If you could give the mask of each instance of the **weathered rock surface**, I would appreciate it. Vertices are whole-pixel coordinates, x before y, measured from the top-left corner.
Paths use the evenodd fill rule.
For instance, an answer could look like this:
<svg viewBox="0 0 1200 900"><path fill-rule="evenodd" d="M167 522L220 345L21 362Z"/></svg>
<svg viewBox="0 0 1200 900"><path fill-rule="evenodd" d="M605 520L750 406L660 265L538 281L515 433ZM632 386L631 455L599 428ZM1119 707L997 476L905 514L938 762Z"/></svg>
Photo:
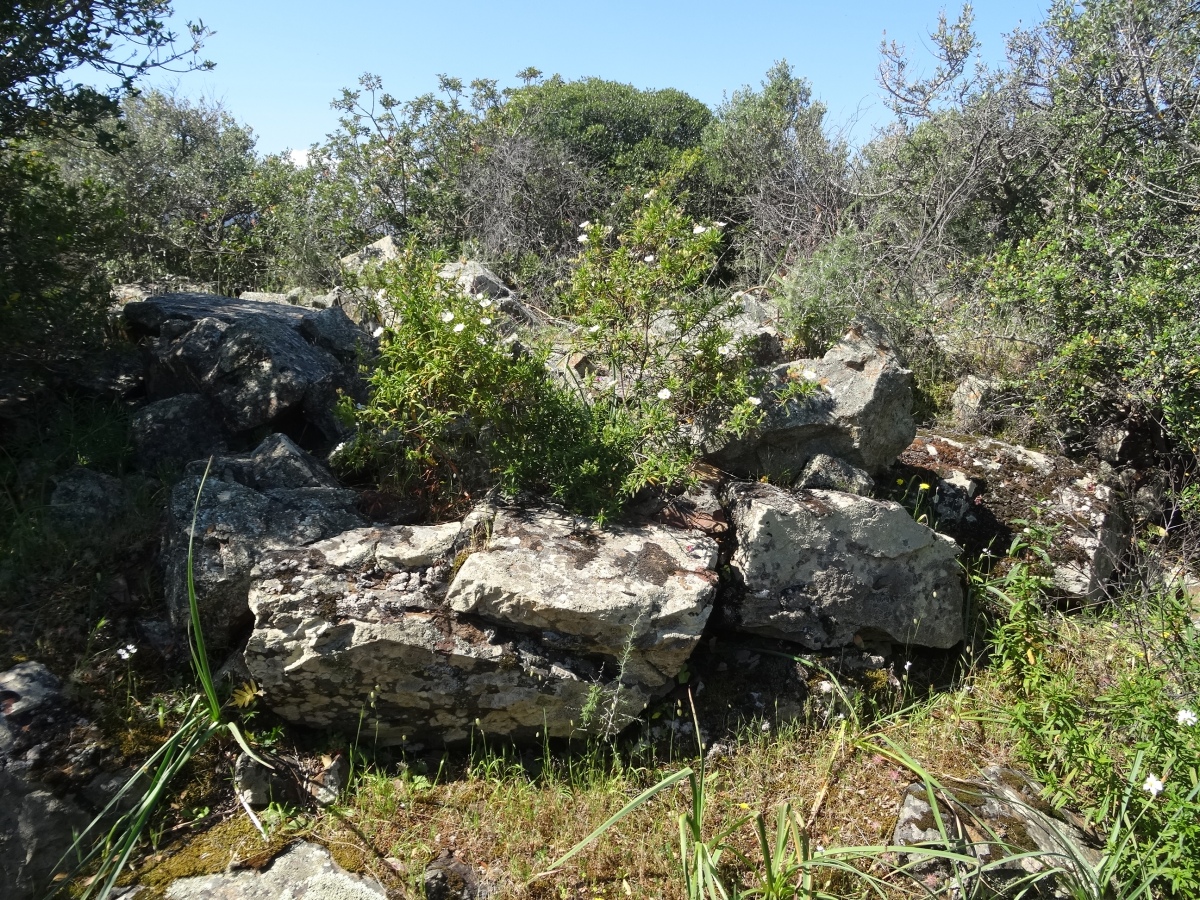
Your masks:
<svg viewBox="0 0 1200 900"><path fill-rule="evenodd" d="M989 766L975 779L943 779L938 810L948 833L941 834L923 782L910 785L905 792L891 843L897 846L924 845L971 855L989 867L986 876L991 891L1002 891L1005 886L1027 881L1029 876L1055 869L1076 870L1081 861L1092 870L1100 861L1100 853L1088 844L1082 832L1041 800L1037 786L1015 770ZM916 863L935 878L949 879L948 867L933 858ZM921 860L920 854L910 854L911 861Z"/></svg>
<svg viewBox="0 0 1200 900"><path fill-rule="evenodd" d="M148 404L135 414L131 423L131 437L136 465L144 471L153 471L163 467L178 467L197 459L224 452L228 446L228 435L210 403L200 394L191 393L178 395Z"/></svg>
<svg viewBox="0 0 1200 900"><path fill-rule="evenodd" d="M947 648L963 639L964 595L956 543L916 522L901 505L838 492L818 490L787 491L764 483L730 485L726 495L738 542L731 564L744 580L744 596L737 611L741 630L793 641L815 650L849 643L855 637L891 639L895 643Z"/></svg>
<svg viewBox="0 0 1200 900"><path fill-rule="evenodd" d="M450 561L473 529L454 525L360 530L297 550L265 554L255 571L249 600L257 620L245 654L247 667L265 691L265 702L285 719L325 728L367 729L380 744L464 742L476 727L486 734L531 740L543 732L560 737L579 731L619 729L671 684L701 635L714 594L716 546L710 539L656 526L582 532L565 516L545 510L497 514L487 545L468 556L449 586Z"/></svg>
<svg viewBox="0 0 1200 900"><path fill-rule="evenodd" d="M391 235L388 235L359 250L344 257L340 260L342 268L347 271L355 274L360 273L369 265L378 265L398 259L402 252Z"/></svg>
<svg viewBox="0 0 1200 900"><path fill-rule="evenodd" d="M462 292L474 296L484 296L492 298L508 297L512 292L497 275L477 261L459 261L446 264L439 272L439 277L448 281L454 281Z"/></svg>
<svg viewBox="0 0 1200 900"><path fill-rule="evenodd" d="M166 897L170 900L387 900L387 891L376 882L347 872L339 867L326 848L307 842L299 842L275 859L268 868L260 872L254 870L179 879L167 886Z"/></svg>
<svg viewBox="0 0 1200 900"><path fill-rule="evenodd" d="M1054 587L1064 594L1097 602L1106 596L1111 579L1128 551L1132 527L1125 490L1114 474L1089 470L1066 458L991 439L923 431L900 459L905 466L931 471L938 477L934 510L938 517L938 528L953 535L975 552L1003 553L1015 535L1027 530L1026 540L1042 541L1054 566Z"/></svg>
<svg viewBox="0 0 1200 900"><path fill-rule="evenodd" d="M991 419L996 418L995 413L991 408L999 392L999 382L968 374L958 385L951 398L951 411L954 422L958 427L970 430L985 424Z"/></svg>
<svg viewBox="0 0 1200 900"><path fill-rule="evenodd" d="M357 390L356 348L370 345L370 336L359 330L337 309L312 311L284 303L257 302L203 294L167 294L124 305L124 318L135 332L152 335L147 389L152 398L161 399L183 393L201 393L213 403L228 429L236 433L292 418L291 427L305 431L305 439L315 443L333 443L344 432L332 411L337 390Z"/></svg>
<svg viewBox="0 0 1200 900"><path fill-rule="evenodd" d="M841 459L872 474L885 470L914 438L917 429L912 418L912 372L904 367L886 334L875 324L861 319L822 360L802 360L781 364L767 371L769 383L763 397L764 422L741 438L725 435L707 447L707 460L737 476L749 477L767 475L778 481L795 479L814 456L824 454ZM789 384L804 380L814 382L820 389L805 397L786 398Z"/></svg>
<svg viewBox="0 0 1200 900"><path fill-rule="evenodd" d="M131 497L120 479L77 465L58 478L55 488L51 495L48 513L53 524L61 529L82 534L111 526L131 509Z"/></svg>
<svg viewBox="0 0 1200 900"><path fill-rule="evenodd" d="M269 436L252 453L215 458L201 498L196 525L193 569L197 596L207 636L215 647L223 647L251 620L247 599L253 565L266 551L303 546L365 524L355 510L355 494L342 488L319 463L282 434ZM194 506L205 464L202 460L189 465L183 478L173 487L168 506L169 519L164 557L166 592L173 623L182 628L189 618L186 582L188 543Z"/></svg>
<svg viewBox="0 0 1200 900"><path fill-rule="evenodd" d="M774 364L783 359L783 349L781 337L777 327L780 317L779 309L774 304L744 292L739 298L741 309L727 325L731 333L731 342L721 350L726 355L731 355L737 348L748 354L756 365L763 366Z"/></svg>
<svg viewBox="0 0 1200 900"><path fill-rule="evenodd" d="M600 656L614 663L624 658L625 674L654 688L674 678L689 655L706 623L714 590L717 547L712 539L654 525L579 533L572 520L558 512L538 511L502 511L495 519L487 546L464 561L446 599L453 610L526 631L562 636L578 652Z"/></svg>
<svg viewBox="0 0 1200 900"><path fill-rule="evenodd" d="M44 897L57 864L70 847L76 832L87 826L91 817L72 799L55 792L35 775L33 762L51 754L41 751L40 741L48 730L66 730L77 723L62 708L60 682L42 663L24 662L0 674L0 799L0 896L17 900L39 900Z"/></svg>
<svg viewBox="0 0 1200 900"><path fill-rule="evenodd" d="M869 496L874 487L874 481L866 472L851 465L843 460L823 454L818 454L810 460L797 480L795 486L799 488L833 490L865 496Z"/></svg>

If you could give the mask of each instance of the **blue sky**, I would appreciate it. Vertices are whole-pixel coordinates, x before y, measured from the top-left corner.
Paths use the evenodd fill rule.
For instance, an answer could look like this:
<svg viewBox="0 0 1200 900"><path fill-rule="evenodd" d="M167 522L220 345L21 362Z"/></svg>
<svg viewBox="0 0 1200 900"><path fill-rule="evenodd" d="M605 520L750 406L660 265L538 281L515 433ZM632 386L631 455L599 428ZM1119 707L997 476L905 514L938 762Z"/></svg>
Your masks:
<svg viewBox="0 0 1200 900"><path fill-rule="evenodd" d="M255 129L260 153L306 148L337 127L329 102L366 71L381 75L387 92L404 100L435 89L439 72L470 80L481 76L513 85L515 72L529 66L570 79L594 75L647 88L678 87L713 107L743 84L757 85L774 60L785 58L813 85L815 96L827 104L833 123L857 120L853 138L863 140L886 116L875 80L881 39L896 40L907 45L915 62L928 64L927 37L943 7L954 17L959 7L928 0L845 0L841 2L744 0L740 3L607 1L603 2L389 2L370 0L175 0L176 23L201 19L217 33L208 40L203 55L217 64L214 72L151 78L149 85L174 88L185 96L219 101L235 116ZM1045 0L981 0L975 7L976 29L988 59L1003 57L1003 35L1022 24L1032 26L1042 19Z"/></svg>

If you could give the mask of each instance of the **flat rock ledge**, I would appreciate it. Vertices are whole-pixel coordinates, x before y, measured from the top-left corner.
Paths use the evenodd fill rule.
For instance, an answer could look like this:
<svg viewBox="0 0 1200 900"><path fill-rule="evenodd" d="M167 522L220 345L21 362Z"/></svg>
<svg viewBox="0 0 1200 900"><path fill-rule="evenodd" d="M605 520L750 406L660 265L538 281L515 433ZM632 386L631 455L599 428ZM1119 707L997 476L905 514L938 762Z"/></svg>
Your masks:
<svg viewBox="0 0 1200 900"><path fill-rule="evenodd" d="M305 548L265 553L252 573L249 601L256 623L244 655L247 668L264 690L266 704L285 719L310 726L363 734L380 745L461 744L474 732L522 741L619 730L670 687L700 637L715 595L717 547L709 538L655 526L606 530L580 528L574 519L553 511L507 511L453 525L357 529Z"/></svg>
<svg viewBox="0 0 1200 900"><path fill-rule="evenodd" d="M727 489L726 498L739 544L731 563L744 582L744 594L734 611L742 631L792 641L814 650L843 646L856 639L886 639L897 644L949 648L964 637L964 590L957 543L919 523L899 504L828 490L787 490L761 483L739 483Z"/></svg>

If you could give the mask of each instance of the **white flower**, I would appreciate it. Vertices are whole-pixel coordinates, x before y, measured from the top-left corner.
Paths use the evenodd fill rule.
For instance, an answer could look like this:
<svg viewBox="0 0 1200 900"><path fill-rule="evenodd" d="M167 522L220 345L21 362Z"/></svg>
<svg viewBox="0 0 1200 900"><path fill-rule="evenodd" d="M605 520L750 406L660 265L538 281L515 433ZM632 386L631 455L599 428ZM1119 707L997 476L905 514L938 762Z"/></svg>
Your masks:
<svg viewBox="0 0 1200 900"><path fill-rule="evenodd" d="M719 221L714 223L714 227L718 229L723 229L728 224L725 222Z"/></svg>
<svg viewBox="0 0 1200 900"><path fill-rule="evenodd" d="M707 230L704 225L696 224L693 228L693 234L698 235L703 233Z"/></svg>
<svg viewBox="0 0 1200 900"><path fill-rule="evenodd" d="M662 388L657 394L658 399L665 401L670 399L672 395L671 391L666 388Z"/></svg>
<svg viewBox="0 0 1200 900"><path fill-rule="evenodd" d="M756 396L752 396L747 398L747 402L756 407L761 405L761 398Z"/></svg>
<svg viewBox="0 0 1200 900"><path fill-rule="evenodd" d="M1195 726L1198 721L1197 713L1190 709L1180 709L1176 716L1176 720L1179 725L1187 727Z"/></svg>
<svg viewBox="0 0 1200 900"><path fill-rule="evenodd" d="M465 328L465 323L461 323L456 324L453 329L454 333L458 333L462 332Z"/></svg>
<svg viewBox="0 0 1200 900"><path fill-rule="evenodd" d="M448 323L452 321L455 317L454 312L446 310L448 311L443 311L440 315L440 320L444 323Z"/></svg>
<svg viewBox="0 0 1200 900"><path fill-rule="evenodd" d="M1152 773L1146 779L1143 785L1143 789L1153 797L1155 797L1164 789L1164 782L1157 776Z"/></svg>
<svg viewBox="0 0 1200 900"><path fill-rule="evenodd" d="M137 646L131 643L123 647L117 649L116 653L121 660L129 660L137 651Z"/></svg>
<svg viewBox="0 0 1200 900"><path fill-rule="evenodd" d="M587 329L589 333L595 334L600 330L600 324L596 324L591 326Z"/></svg>
<svg viewBox="0 0 1200 900"><path fill-rule="evenodd" d="M648 264L655 262L655 256L652 254L645 256L643 261Z"/></svg>
<svg viewBox="0 0 1200 900"><path fill-rule="evenodd" d="M912 666L912 661L906 661L903 668L907 674L910 671Z"/></svg>
<svg viewBox="0 0 1200 900"><path fill-rule="evenodd" d="M477 335L475 338L476 343L482 346L486 344L486 339L481 335Z"/></svg>
<svg viewBox="0 0 1200 900"><path fill-rule="evenodd" d="M586 221L581 222L579 227L582 229L587 229L591 225L590 221Z"/></svg>
<svg viewBox="0 0 1200 900"><path fill-rule="evenodd" d="M812 381L817 381L819 377L816 372L810 369L806 369L802 371L802 377L807 380Z"/></svg>
<svg viewBox="0 0 1200 900"><path fill-rule="evenodd" d="M381 325L372 332L373 337L378 338L383 335L384 329Z"/></svg>
<svg viewBox="0 0 1200 900"><path fill-rule="evenodd" d="M491 298L485 297L479 300L479 306L484 309L488 308L492 305L493 301Z"/></svg>
<svg viewBox="0 0 1200 900"><path fill-rule="evenodd" d="M492 319L489 317L482 317L480 320L480 324L484 326L488 326L492 324Z"/></svg>
<svg viewBox="0 0 1200 900"><path fill-rule="evenodd" d="M588 236L585 234L580 234L577 239L579 243L584 244L588 242Z"/></svg>
<svg viewBox="0 0 1200 900"><path fill-rule="evenodd" d="M653 198L656 194L656 189L652 189L643 195L643 199L649 199Z"/></svg>

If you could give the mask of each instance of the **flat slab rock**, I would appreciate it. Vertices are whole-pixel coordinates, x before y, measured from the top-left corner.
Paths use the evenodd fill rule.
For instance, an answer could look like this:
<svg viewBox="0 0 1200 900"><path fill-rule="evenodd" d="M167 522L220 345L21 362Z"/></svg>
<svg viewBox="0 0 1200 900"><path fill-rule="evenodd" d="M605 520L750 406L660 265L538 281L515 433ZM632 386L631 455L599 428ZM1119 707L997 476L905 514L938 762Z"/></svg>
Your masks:
<svg viewBox="0 0 1200 900"><path fill-rule="evenodd" d="M177 879L166 888L167 900L387 900L387 891L376 882L350 873L339 867L325 847L302 841L279 856L263 871L245 871Z"/></svg>
<svg viewBox="0 0 1200 900"><path fill-rule="evenodd" d="M457 549L474 538L473 524L355 530L301 550L267 553L254 570L248 602L257 619L244 656L247 668L263 688L266 704L285 719L312 726L366 732L381 745L466 742L474 729L522 740L620 728L671 685L701 635L714 596L716 547L712 540L655 526L580 533L568 517L546 511L497 514L487 543L467 558L447 583Z"/></svg>
<svg viewBox="0 0 1200 900"><path fill-rule="evenodd" d="M787 490L761 483L738 483L727 488L726 498L739 545L730 563L744 581L744 594L735 610L742 631L793 641L814 650L846 645L856 637L886 638L895 643L947 648L963 640L964 592L956 542L916 522L901 505L827 490Z"/></svg>

